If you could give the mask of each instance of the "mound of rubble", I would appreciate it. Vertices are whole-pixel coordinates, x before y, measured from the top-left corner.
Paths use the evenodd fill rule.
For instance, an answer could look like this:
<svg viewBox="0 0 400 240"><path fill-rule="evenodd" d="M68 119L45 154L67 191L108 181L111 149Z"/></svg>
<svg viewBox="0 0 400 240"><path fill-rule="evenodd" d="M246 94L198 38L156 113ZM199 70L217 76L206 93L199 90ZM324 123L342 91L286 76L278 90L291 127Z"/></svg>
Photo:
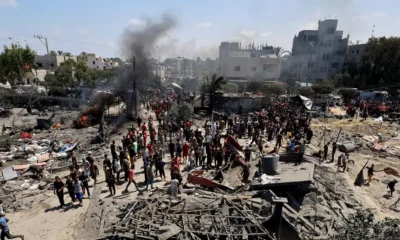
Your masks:
<svg viewBox="0 0 400 240"><path fill-rule="evenodd" d="M169 195L156 193L149 197L144 197L128 204L120 207L120 213L117 214L118 219L108 227L106 227L104 232L110 234L117 234L123 237L130 237L134 239L158 239L162 240L171 239L218 239L222 238L231 239L275 239L262 224L272 212L272 208L270 203L259 198L254 198L250 195L223 195L211 192L201 190L197 190L191 195L181 194L179 199L174 199Z"/></svg>

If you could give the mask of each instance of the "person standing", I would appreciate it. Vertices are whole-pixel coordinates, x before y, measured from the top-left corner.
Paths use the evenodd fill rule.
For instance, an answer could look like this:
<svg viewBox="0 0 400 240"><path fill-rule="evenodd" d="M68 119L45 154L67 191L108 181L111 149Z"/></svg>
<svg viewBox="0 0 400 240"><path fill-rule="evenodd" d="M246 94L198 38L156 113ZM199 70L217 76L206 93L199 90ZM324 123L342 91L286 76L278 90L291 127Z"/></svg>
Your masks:
<svg viewBox="0 0 400 240"><path fill-rule="evenodd" d="M68 174L67 179L66 184L65 184L67 188L69 196L70 196L72 203L75 202L75 198L74 191L73 181L70 174L69 176Z"/></svg>
<svg viewBox="0 0 400 240"><path fill-rule="evenodd" d="M108 178L107 176L107 184L109 188L110 194L110 196L112 196L116 194L115 181L115 177L113 173L111 168L107 168L106 170Z"/></svg>
<svg viewBox="0 0 400 240"><path fill-rule="evenodd" d="M20 239L24 240L24 235L11 235L10 231L9 230L9 226L8 228L7 222L10 220L6 218L4 212L1 212L0 215L0 220L1 236L1 240L5 240L5 238L10 239L20 238Z"/></svg>
<svg viewBox="0 0 400 240"><path fill-rule="evenodd" d="M72 150L71 155L72 165L74 169L76 168L77 164L77 157L75 156L73 151Z"/></svg>
<svg viewBox="0 0 400 240"><path fill-rule="evenodd" d="M333 142L332 147L332 154L331 152L332 156L332 161L330 162L334 162L335 154L337 149L337 145L336 142Z"/></svg>
<svg viewBox="0 0 400 240"><path fill-rule="evenodd" d="M174 158L175 145L172 141L170 138L169 149L171 157L172 158Z"/></svg>
<svg viewBox="0 0 400 240"><path fill-rule="evenodd" d="M64 201L64 186L65 186L61 179L57 176L55 177L54 188L54 193L55 195L56 193L59 200L61 209L62 207L63 209L65 204Z"/></svg>
<svg viewBox="0 0 400 240"><path fill-rule="evenodd" d="M296 159L295 166L300 165L303 159L304 154L306 149L306 144L304 139L302 143L301 143L299 151L297 161Z"/></svg>
<svg viewBox="0 0 400 240"><path fill-rule="evenodd" d="M73 182L75 197L76 195L76 199L78 199L79 203L82 204L82 199L83 195L82 188L82 182L78 180L80 179L77 177L76 176L74 183Z"/></svg>
<svg viewBox="0 0 400 240"><path fill-rule="evenodd" d="M124 178L125 182L128 182L129 175L129 171L131 167L130 165L130 161L125 157L123 163L124 174Z"/></svg>
<svg viewBox="0 0 400 240"><path fill-rule="evenodd" d="M113 140L111 145L110 146L111 154L113 158L117 158L118 155L117 154L116 149L115 140Z"/></svg>
<svg viewBox="0 0 400 240"><path fill-rule="evenodd" d="M154 176L153 169L153 162L150 162L145 170L147 173L146 190L147 191L148 191L148 187L149 183L151 185L151 189L153 189Z"/></svg>

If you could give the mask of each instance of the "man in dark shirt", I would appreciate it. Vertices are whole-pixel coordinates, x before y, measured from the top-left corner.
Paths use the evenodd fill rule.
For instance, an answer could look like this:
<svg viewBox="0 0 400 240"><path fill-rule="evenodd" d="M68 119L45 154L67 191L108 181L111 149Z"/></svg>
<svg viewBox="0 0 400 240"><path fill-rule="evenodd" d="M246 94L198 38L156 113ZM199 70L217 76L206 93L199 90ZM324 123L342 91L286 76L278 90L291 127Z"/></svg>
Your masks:
<svg viewBox="0 0 400 240"><path fill-rule="evenodd" d="M55 177L54 188L54 193L55 195L56 193L59 200L61 209L62 207L63 209L65 204L64 201L64 184L61 179L57 176Z"/></svg>
<svg viewBox="0 0 400 240"><path fill-rule="evenodd" d="M75 197L74 190L73 181L70 174L69 176L68 174L67 179L66 184L65 184L67 188L69 196L71 197L71 201L74 202L75 202Z"/></svg>
<svg viewBox="0 0 400 240"><path fill-rule="evenodd" d="M248 147L244 150L245 156L245 161L248 162L250 161L251 153L251 151L249 147Z"/></svg>
<svg viewBox="0 0 400 240"><path fill-rule="evenodd" d="M171 157L172 158L174 158L175 145L172 141L171 139L169 145L169 149Z"/></svg>
<svg viewBox="0 0 400 240"><path fill-rule="evenodd" d="M111 154L114 159L115 157L116 159L117 155L116 149L115 140L113 140L111 145L110 146Z"/></svg>
<svg viewBox="0 0 400 240"><path fill-rule="evenodd" d="M282 144L282 139L283 137L281 133L278 133L277 137L276 135L276 143L275 148L279 151L280 148Z"/></svg>
<svg viewBox="0 0 400 240"><path fill-rule="evenodd" d="M390 196L393 197L393 193L395 190L395 186L398 181L397 180L393 180L391 181L387 184L387 188L391 189L390 190L389 193L390 191Z"/></svg>
<svg viewBox="0 0 400 240"><path fill-rule="evenodd" d="M77 164L77 157L75 156L73 151L71 152L71 156L72 164L73 168L76 168Z"/></svg>

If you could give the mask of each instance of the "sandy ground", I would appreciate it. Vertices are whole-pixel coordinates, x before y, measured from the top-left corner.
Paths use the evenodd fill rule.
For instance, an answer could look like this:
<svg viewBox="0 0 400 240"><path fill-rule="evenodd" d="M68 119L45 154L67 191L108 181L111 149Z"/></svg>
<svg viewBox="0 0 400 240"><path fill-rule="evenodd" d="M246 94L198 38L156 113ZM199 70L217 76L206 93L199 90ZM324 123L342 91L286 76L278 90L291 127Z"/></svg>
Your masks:
<svg viewBox="0 0 400 240"><path fill-rule="evenodd" d="M59 204L57 196L53 195L53 191L48 190L48 197L45 201L38 203L30 209L8 214L6 217L10 219L9 225L11 234L24 234L26 239L60 240L79 239L91 239L98 236L87 237L83 228L84 220L90 204L98 204L90 199L84 198L82 206L69 204L64 210L59 208ZM138 193L132 183L129 188L129 193L122 193L126 186L126 182L116 186L116 196L112 197L109 196L108 188L104 180L104 173L101 166L99 166L100 174L96 188L100 188L101 193L98 197L108 205L112 205L111 202L125 201L129 201L137 198ZM144 189L142 182L144 182L143 165L142 158L135 163L135 180L139 184L139 188ZM123 134L126 134L126 128L134 123L132 122L127 122L120 128L120 132L110 137L110 141L115 140L118 147ZM165 183L156 178L155 180L154 187L162 187ZM145 110L141 118L146 121L149 116ZM65 193L65 201L67 205L71 200L67 193ZM164 155L164 161L169 161L169 153ZM61 172L59 176L65 176L70 172ZM168 181L170 175L168 170L166 170L166 176ZM104 158L100 158L96 161L102 162ZM90 190L93 193L95 187L91 187Z"/></svg>

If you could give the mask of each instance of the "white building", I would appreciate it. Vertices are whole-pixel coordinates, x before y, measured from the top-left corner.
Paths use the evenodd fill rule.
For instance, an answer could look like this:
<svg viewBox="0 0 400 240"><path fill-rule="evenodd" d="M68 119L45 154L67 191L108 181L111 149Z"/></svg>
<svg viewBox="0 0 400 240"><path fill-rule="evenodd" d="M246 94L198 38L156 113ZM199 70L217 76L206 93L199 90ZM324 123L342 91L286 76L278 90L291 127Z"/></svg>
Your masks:
<svg viewBox="0 0 400 240"><path fill-rule="evenodd" d="M329 20L319 21L317 30L305 30L301 31L293 39L292 55L290 58L290 66L291 78L303 82L310 82L319 79L327 79L333 75L342 71L345 61L349 36L347 38L343 38L343 31L337 30L338 20L334 19L327 19Z"/></svg>
<svg viewBox="0 0 400 240"><path fill-rule="evenodd" d="M103 58L97 54L89 53L87 54L86 55L86 63L89 68L94 69L101 69L103 70L113 68L118 66L118 62L114 62L111 60L107 58Z"/></svg>
<svg viewBox="0 0 400 240"><path fill-rule="evenodd" d="M264 81L278 80L280 77L280 60L274 53L273 47L269 46L262 46L256 47L248 45L243 50L238 42L222 42L219 48L219 69L220 75L224 77L226 80L238 82L246 82L254 78L262 79Z"/></svg>
<svg viewBox="0 0 400 240"><path fill-rule="evenodd" d="M77 58L74 56L52 56L42 55L39 55L35 56L35 63L38 69L52 70L53 71L60 66L61 63L67 60L72 59L76 61L77 61Z"/></svg>

